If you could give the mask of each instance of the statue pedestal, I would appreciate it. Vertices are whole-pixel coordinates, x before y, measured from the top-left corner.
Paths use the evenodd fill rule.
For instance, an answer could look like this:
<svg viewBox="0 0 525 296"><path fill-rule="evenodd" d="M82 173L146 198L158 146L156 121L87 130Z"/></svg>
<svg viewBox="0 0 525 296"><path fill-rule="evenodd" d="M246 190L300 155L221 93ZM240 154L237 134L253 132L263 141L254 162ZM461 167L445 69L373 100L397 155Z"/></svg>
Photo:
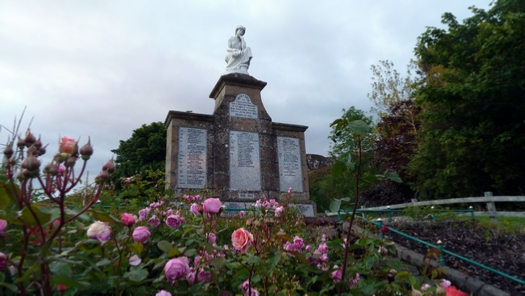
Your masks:
<svg viewBox="0 0 525 296"><path fill-rule="evenodd" d="M289 186L293 188L293 196L298 199L308 216L315 215L315 204L309 200L307 167L304 134L306 126L271 122L273 121L266 111L261 98L261 91L267 84L248 75L234 73L221 76L210 94L210 98L216 100L213 115L208 115L173 111L169 112L165 122L168 132L166 171L166 177L172 189L179 191L190 189L215 188L219 193L222 201L227 202L252 204L263 196L278 200L287 193Z"/></svg>

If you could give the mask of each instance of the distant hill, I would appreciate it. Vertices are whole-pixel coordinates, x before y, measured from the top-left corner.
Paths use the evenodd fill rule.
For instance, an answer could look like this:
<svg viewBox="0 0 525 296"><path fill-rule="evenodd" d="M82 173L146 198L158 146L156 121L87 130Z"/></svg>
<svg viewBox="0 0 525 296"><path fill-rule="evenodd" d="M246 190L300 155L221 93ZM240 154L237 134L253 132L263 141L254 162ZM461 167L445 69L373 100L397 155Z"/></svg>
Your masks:
<svg viewBox="0 0 525 296"><path fill-rule="evenodd" d="M330 159L321 155L313 154L306 154L306 157L308 172L326 167L331 166L333 165L333 161Z"/></svg>

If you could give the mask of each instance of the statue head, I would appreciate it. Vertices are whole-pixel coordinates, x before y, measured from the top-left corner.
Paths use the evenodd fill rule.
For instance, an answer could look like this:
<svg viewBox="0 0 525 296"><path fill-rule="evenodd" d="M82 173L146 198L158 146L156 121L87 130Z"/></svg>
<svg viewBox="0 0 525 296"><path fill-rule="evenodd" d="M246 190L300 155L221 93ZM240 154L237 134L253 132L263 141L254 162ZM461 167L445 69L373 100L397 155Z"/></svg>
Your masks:
<svg viewBox="0 0 525 296"><path fill-rule="evenodd" d="M238 25L235 31L235 35L237 35L238 31L242 31L240 33L241 36L244 35L245 31L246 31L245 27L239 25L239 27Z"/></svg>

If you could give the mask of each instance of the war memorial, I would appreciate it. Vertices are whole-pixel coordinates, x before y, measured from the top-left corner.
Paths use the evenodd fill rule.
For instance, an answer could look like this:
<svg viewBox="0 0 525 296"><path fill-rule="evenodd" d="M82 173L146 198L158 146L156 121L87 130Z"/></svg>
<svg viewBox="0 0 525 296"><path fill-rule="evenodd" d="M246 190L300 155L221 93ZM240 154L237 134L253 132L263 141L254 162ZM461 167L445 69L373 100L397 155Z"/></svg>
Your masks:
<svg viewBox="0 0 525 296"><path fill-rule="evenodd" d="M213 189L227 208L249 208L257 200L265 196L269 199L279 200L292 188L294 198L297 198L297 205L306 216L314 217L316 212L315 203L309 199L304 131L309 127L300 125L273 122L264 106L261 93L267 83L249 75L248 70L252 57L251 48L247 47L243 36L246 30L240 25L235 31L235 35L229 39L226 57L226 70L211 90L210 97L215 101L213 114L201 114L173 110L169 111L165 123L167 134L166 179L172 189L179 193L189 190Z"/></svg>

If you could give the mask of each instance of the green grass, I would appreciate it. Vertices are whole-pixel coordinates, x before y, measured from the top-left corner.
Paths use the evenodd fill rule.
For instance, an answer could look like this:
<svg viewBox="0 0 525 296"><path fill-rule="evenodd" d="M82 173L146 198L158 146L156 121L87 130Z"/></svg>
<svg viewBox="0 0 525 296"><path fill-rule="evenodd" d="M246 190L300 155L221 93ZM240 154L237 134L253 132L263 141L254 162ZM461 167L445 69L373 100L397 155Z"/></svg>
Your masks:
<svg viewBox="0 0 525 296"><path fill-rule="evenodd" d="M498 217L498 222L492 222L489 216L475 216L475 219L479 221L480 225L485 228L490 228L502 233L508 233L513 234L521 232L525 232L525 217ZM469 216L463 216L459 219L465 220L469 220L472 218Z"/></svg>

